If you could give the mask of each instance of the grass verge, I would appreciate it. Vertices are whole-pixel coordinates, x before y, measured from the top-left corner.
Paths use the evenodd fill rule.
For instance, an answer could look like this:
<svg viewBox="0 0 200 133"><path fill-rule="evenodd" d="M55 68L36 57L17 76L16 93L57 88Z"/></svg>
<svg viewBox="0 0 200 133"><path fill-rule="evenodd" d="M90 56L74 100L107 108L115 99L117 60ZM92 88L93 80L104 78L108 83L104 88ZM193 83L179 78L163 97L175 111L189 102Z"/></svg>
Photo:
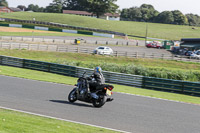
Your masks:
<svg viewBox="0 0 200 133"><path fill-rule="evenodd" d="M31 36L29 37L36 36L70 36L85 37L94 37L96 36L88 35L77 34L67 33L58 32L52 33L47 33L33 32L35 33L29 32L0 32L0 36Z"/></svg>
<svg viewBox="0 0 200 133"><path fill-rule="evenodd" d="M0 109L0 132L3 133L24 133L28 132L37 133L78 133L114 133L115 131L108 130L106 129L98 128L90 126L83 125L70 122L62 121L49 118L39 117L40 116L31 115L23 113L16 112L3 109Z"/></svg>

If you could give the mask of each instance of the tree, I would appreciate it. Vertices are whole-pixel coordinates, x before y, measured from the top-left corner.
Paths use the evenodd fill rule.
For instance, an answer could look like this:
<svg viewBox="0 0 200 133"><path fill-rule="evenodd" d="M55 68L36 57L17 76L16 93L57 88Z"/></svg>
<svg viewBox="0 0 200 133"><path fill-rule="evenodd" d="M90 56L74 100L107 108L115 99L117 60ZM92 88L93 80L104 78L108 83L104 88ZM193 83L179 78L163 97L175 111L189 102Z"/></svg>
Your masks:
<svg viewBox="0 0 200 133"><path fill-rule="evenodd" d="M87 0L64 0L63 3L63 9L68 10L75 10L84 11L88 11L88 6L87 8L88 4Z"/></svg>
<svg viewBox="0 0 200 133"><path fill-rule="evenodd" d="M114 3L118 0L64 0L63 5L63 9L72 10L76 10L87 11L92 13L96 15L98 19L101 15L102 15L106 13L115 13L117 10L119 6Z"/></svg>
<svg viewBox="0 0 200 133"><path fill-rule="evenodd" d="M63 12L62 11L63 5L63 0L53 0L53 3L50 3L49 6L46 7L46 12L59 13Z"/></svg>
<svg viewBox="0 0 200 133"><path fill-rule="evenodd" d="M25 10L30 11L38 12L39 6L37 5L31 4L27 6L29 7Z"/></svg>
<svg viewBox="0 0 200 133"><path fill-rule="evenodd" d="M153 6L149 4L142 4L140 7L141 9L144 8L151 10L155 10Z"/></svg>
<svg viewBox="0 0 200 133"><path fill-rule="evenodd" d="M149 4L142 4L140 7L142 15L142 19L144 19L140 21L152 22L153 22L153 21L155 18L159 13L157 10L155 10L153 6Z"/></svg>
<svg viewBox="0 0 200 133"><path fill-rule="evenodd" d="M44 12L45 10L45 8L41 7L40 7L37 5L30 4L29 6L28 4L28 8L27 6L26 11L30 11L39 12ZM20 9L25 7L23 6L18 6L19 9L20 7Z"/></svg>
<svg viewBox="0 0 200 133"><path fill-rule="evenodd" d="M186 14L186 16L188 20L189 25L192 26L200 26L200 16L192 14Z"/></svg>
<svg viewBox="0 0 200 133"><path fill-rule="evenodd" d="M88 4L86 8L88 8L88 11L96 15L98 19L101 15L102 15L106 13L115 13L116 11L116 10L120 7L113 2L115 2L118 0L86 0Z"/></svg>
<svg viewBox="0 0 200 133"><path fill-rule="evenodd" d="M188 20L186 16L182 14L179 10L176 10L172 11L172 13L174 17L174 24L183 25L184 25L188 24Z"/></svg>
<svg viewBox="0 0 200 133"><path fill-rule="evenodd" d="M0 6L3 6L8 7L8 2L5 0L0 0Z"/></svg>
<svg viewBox="0 0 200 133"><path fill-rule="evenodd" d="M121 13L121 17L120 15L121 19L121 20L134 21L140 21L142 17L142 14L140 8L136 7L134 7L127 9L123 9Z"/></svg>
<svg viewBox="0 0 200 133"><path fill-rule="evenodd" d="M159 13L157 10L156 11L152 5L144 4L139 7L134 7L127 9L123 9L121 15L121 19L124 20L136 21L140 21L153 22L153 21L155 18Z"/></svg>
<svg viewBox="0 0 200 133"><path fill-rule="evenodd" d="M159 23L172 24L174 23L174 17L172 12L170 11L165 11L161 12L155 19L155 22Z"/></svg>
<svg viewBox="0 0 200 133"><path fill-rule="evenodd" d="M26 6L22 5L18 5L17 8L22 9L20 10L25 11L26 10Z"/></svg>

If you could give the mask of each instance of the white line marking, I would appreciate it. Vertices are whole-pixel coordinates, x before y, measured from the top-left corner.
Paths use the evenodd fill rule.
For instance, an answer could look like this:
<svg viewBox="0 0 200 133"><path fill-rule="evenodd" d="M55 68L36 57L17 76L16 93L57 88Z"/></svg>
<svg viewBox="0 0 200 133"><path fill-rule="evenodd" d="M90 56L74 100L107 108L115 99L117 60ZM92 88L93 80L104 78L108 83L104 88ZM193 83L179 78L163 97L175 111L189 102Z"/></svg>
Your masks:
<svg viewBox="0 0 200 133"><path fill-rule="evenodd" d="M105 129L119 132L124 133L132 133L130 132L124 131L110 128L101 126L94 125L80 122L70 120L54 117L45 115L34 113L21 110L9 108L0 106L0 109L2 109L14 111L28 114L42 117L49 118L53 119L58 120L69 122L70 122L83 125L90 126L98 128L102 128Z"/></svg>

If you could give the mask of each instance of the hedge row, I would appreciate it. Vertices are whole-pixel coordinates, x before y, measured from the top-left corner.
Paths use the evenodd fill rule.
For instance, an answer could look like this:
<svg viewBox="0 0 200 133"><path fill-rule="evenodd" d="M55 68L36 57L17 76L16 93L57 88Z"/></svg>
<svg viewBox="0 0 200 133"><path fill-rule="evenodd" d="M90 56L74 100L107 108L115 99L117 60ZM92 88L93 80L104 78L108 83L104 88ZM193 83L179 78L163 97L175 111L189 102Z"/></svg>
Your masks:
<svg viewBox="0 0 200 133"><path fill-rule="evenodd" d="M123 65L119 65L112 63L105 63L97 64L99 63L86 64L82 62L78 61L70 62L62 62L56 61L58 62L53 62L56 63L63 64L67 65L83 67L90 68L94 68L99 65L100 65L103 70L105 71L109 71L123 73L136 75L140 75L144 76L161 78L178 80L189 81L199 82L200 80L200 72L194 71L185 71L175 70L171 70L164 68L150 68L142 66L135 65L133 64Z"/></svg>

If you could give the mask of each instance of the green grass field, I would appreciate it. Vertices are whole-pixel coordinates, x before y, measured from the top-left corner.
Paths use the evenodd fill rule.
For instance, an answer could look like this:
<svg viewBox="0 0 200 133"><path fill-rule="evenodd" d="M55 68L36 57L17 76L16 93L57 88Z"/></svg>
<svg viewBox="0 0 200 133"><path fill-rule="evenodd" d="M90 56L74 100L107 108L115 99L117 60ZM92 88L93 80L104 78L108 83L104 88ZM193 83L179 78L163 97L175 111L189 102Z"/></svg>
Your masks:
<svg viewBox="0 0 200 133"><path fill-rule="evenodd" d="M99 65L108 63L113 64L115 64L121 66L129 64L139 65L151 68L163 68L171 70L190 71L199 71L200 73L200 63L186 62L175 61L156 59L129 58L123 57L114 57L110 56L92 55L88 54L72 53L52 52L35 51L19 50L9 50L3 49L5 50L0 50L0 55L3 55L16 57L30 59L54 63L63 64L68 64L69 62L77 66L87 67L95 63L95 64L99 64Z"/></svg>
<svg viewBox="0 0 200 133"><path fill-rule="evenodd" d="M74 15L61 14L51 13L37 13L31 12L33 13L27 12L16 12L14 13L6 13L1 14L1 17L25 20L31 20L36 17L36 21L40 21L51 22L66 24L74 26L78 26L85 27L101 29L114 31L121 32L132 35L143 36L147 35L146 34L146 27L148 24L148 37L159 38L173 40L179 40L182 38L199 38L200 28L196 28L194 29L190 26L171 25L167 24L150 23L138 22L118 21L108 21L106 20L87 17Z"/></svg>
<svg viewBox="0 0 200 133"><path fill-rule="evenodd" d="M0 109L0 133L117 133L114 131L108 130L100 128L78 124L72 123L73 122L68 122L57 120L54 119L41 117L13 111L6 110L4 109Z"/></svg>

